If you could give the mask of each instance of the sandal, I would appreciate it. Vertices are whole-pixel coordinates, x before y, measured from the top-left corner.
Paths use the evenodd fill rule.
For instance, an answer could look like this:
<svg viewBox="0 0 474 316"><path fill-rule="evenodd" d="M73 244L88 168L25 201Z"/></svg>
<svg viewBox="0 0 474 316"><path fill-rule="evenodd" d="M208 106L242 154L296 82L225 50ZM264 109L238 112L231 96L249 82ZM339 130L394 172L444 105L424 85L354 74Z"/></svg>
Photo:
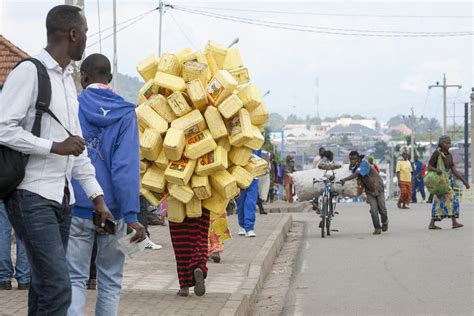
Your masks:
<svg viewBox="0 0 474 316"><path fill-rule="evenodd" d="M205 287L204 274L201 268L197 268L193 271L195 281L194 292L197 296L202 296L204 295L206 291Z"/></svg>
<svg viewBox="0 0 474 316"><path fill-rule="evenodd" d="M178 296L184 297L188 297L189 295L189 289L188 287L184 287L179 290L178 291L176 294Z"/></svg>
<svg viewBox="0 0 474 316"><path fill-rule="evenodd" d="M428 229L433 230L441 230L442 228L438 226L434 225L433 226L429 226Z"/></svg>

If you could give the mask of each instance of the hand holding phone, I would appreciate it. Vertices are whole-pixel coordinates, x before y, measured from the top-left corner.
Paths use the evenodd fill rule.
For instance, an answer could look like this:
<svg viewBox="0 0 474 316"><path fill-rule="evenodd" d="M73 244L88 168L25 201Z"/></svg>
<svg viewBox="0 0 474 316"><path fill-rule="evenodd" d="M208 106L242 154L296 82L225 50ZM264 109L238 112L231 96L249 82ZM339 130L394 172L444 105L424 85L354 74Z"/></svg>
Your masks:
<svg viewBox="0 0 474 316"><path fill-rule="evenodd" d="M102 225L102 221L101 216L98 212L93 212L93 222L99 231L102 230L110 234L115 234L116 230L117 223L114 221L108 218L104 221L105 225L103 227Z"/></svg>

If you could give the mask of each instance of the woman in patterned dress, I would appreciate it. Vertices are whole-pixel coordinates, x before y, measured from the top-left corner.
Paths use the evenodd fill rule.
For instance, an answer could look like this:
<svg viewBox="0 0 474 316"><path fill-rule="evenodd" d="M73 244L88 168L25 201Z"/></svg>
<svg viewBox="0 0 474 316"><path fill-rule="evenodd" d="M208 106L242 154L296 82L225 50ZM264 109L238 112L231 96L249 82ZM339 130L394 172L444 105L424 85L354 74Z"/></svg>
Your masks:
<svg viewBox="0 0 474 316"><path fill-rule="evenodd" d="M451 144L451 140L449 136L441 136L439 140L438 148L431 156L428 166L429 170L436 172L441 175L443 171L449 174L451 185L449 192L443 195L434 195L432 206L432 217L429 225L429 229L442 229L434 223L440 221L444 218L452 218L452 229L463 227L463 225L457 221L459 214L460 205L459 204L458 191L455 185L456 178L463 182L463 183L468 190L470 187L468 183L456 169L454 163L453 158L449 151ZM445 170L438 169L438 157L441 156L445 166Z"/></svg>

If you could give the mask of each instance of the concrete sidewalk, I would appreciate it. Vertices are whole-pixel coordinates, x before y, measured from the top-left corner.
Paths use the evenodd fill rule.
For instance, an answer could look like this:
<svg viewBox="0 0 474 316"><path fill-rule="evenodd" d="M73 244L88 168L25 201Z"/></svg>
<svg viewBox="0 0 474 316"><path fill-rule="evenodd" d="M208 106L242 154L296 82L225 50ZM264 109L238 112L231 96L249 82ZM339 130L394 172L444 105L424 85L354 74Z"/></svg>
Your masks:
<svg viewBox="0 0 474 316"><path fill-rule="evenodd" d="M157 251L147 250L136 259L127 259L119 313L123 315L246 315L250 310L250 305L256 298L257 293L270 269L274 260L282 246L286 235L291 226L292 220L290 214L272 214L264 216L257 215L255 231L257 238L246 238L237 235L238 226L236 215L229 216L229 221L233 238L226 241L221 263L217 264L213 263L208 264L209 270L206 285L207 292L205 296L199 298L192 293L188 298L175 296L179 288L177 277L174 253L171 244L168 227L158 226L150 226L151 237L154 242L163 245L163 249ZM0 291L0 297L1 315L25 315L27 311L27 292L15 290L9 291ZM96 291L88 291L87 315L93 315Z"/></svg>

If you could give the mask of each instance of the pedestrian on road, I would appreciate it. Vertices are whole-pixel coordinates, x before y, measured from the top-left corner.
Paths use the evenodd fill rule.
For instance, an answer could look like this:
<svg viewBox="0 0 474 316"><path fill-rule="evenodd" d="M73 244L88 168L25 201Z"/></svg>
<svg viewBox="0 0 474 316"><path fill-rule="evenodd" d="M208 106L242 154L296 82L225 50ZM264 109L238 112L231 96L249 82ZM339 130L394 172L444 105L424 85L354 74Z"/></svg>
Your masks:
<svg viewBox="0 0 474 316"><path fill-rule="evenodd" d="M375 158L371 156L371 157L368 158L368 161L369 163L377 172L378 173L380 174L380 170L379 166L375 163Z"/></svg>
<svg viewBox="0 0 474 316"><path fill-rule="evenodd" d="M412 166L409 160L409 153L404 151L402 154L402 160L397 161L396 170L397 177L400 190L399 198L397 204L398 208L404 209L408 209L408 206L411 201L412 193Z"/></svg>
<svg viewBox="0 0 474 316"><path fill-rule="evenodd" d="M16 259L15 266L13 266L11 254L11 244L12 228L3 202L0 201L0 290L11 290L12 288L11 280L14 276L17 281L19 290L28 290L30 286L30 269L23 242L19 237L18 234L15 234L16 240Z"/></svg>
<svg viewBox="0 0 474 316"><path fill-rule="evenodd" d="M106 202L109 206L116 224L116 233L97 232L93 219L93 206L87 195L74 178L72 183L75 191L76 203L74 207L67 254L67 258L72 288L72 301L67 315L74 316L83 315L86 302L86 283L89 278L91 255L96 239L97 241L97 255L96 259L97 279L97 297L95 315L117 315L122 283L125 256L118 241L127 234L127 227L137 232L130 242L140 242L146 238L145 228L138 222L137 215L140 211L139 192L140 188L139 167L139 144L138 125L135 110L135 105L126 101L108 86L112 79L110 62L107 57L101 54L91 54L81 64L81 84L84 90L79 96L79 117L90 160L96 169L97 179L104 190Z"/></svg>
<svg viewBox="0 0 474 316"><path fill-rule="evenodd" d="M440 221L445 218L452 218L452 228L454 229L462 227L464 226L456 220L459 218L460 205L458 195L458 189L456 185L455 178L456 178L463 182L463 183L468 190L470 187L469 183L465 180L456 168L452 156L449 151L451 145L451 141L450 137L445 135L439 138L438 149L434 151L429 161L428 169L441 175L444 172L448 173L450 180L450 185L451 187L448 193L441 195L436 194L433 196L432 211L432 217L429 225L429 229L442 229L434 223ZM444 163L445 170L439 170L437 162L440 155Z"/></svg>
<svg viewBox="0 0 474 316"><path fill-rule="evenodd" d="M353 174L339 181L344 185L345 182L355 179L359 179L367 196L367 202L370 206L370 213L372 218L374 229L373 235L378 235L388 230L388 217L385 202L384 186L383 179L369 163L356 151L352 151L349 155L350 164L350 168Z"/></svg>
<svg viewBox="0 0 474 316"><path fill-rule="evenodd" d="M210 210L203 208L201 217L193 218L187 217L180 223L169 221L169 226L172 244L175 254L177 265L177 271L180 289L177 293L178 296L186 297L189 296L189 288L194 286L194 293L198 296L203 296L205 293L205 280L208 270L206 264L208 260L208 245L210 218Z"/></svg>
<svg viewBox="0 0 474 316"><path fill-rule="evenodd" d="M295 162L293 156L289 155L286 158L286 160L284 170L285 197L285 199L288 203L292 203L293 202L294 188L294 182L290 174L296 171Z"/></svg>
<svg viewBox="0 0 474 316"><path fill-rule="evenodd" d="M12 225L25 246L32 272L28 303L28 314L33 315L65 315L71 302L71 286L66 259L66 255L71 221L71 207L75 202L74 191L70 180L74 177L81 185L87 199L91 200L90 208L99 213L101 226L105 225L105 220L113 218L104 201L102 189L95 177L95 170L87 155L78 116L78 105L76 88L72 77L73 71L71 60L80 61L86 45L87 22L81 9L75 6L59 5L49 11L46 19L47 37L47 45L35 58L41 62L37 68L33 62L23 62L10 73L3 88L0 103L0 143L30 156L23 181L7 200L6 207ZM47 90L38 91L38 83L46 83L47 77L37 75L45 68L51 84L51 99L48 112L43 115L39 138L30 132L34 124L36 111L36 100L40 92L43 96Z"/></svg>
<svg viewBox="0 0 474 316"><path fill-rule="evenodd" d="M231 238L231 233L228 226L228 221L227 212L223 212L222 214L211 212L210 217L209 236L208 241L208 247L209 259L213 260L216 264L221 262L221 255L224 250L224 241Z"/></svg>
<svg viewBox="0 0 474 316"><path fill-rule="evenodd" d="M324 147L320 147L318 151L318 155L316 155L313 161L313 168L318 168L319 163L320 163L323 158L323 156L325 152L326 151Z"/></svg>
<svg viewBox="0 0 474 316"><path fill-rule="evenodd" d="M414 157L414 162L412 163L413 175L412 203L417 203L417 190L419 190L421 194L422 198L423 203L424 202L426 198L424 182L424 177L425 163L421 160L419 158L417 154L415 154Z"/></svg>

